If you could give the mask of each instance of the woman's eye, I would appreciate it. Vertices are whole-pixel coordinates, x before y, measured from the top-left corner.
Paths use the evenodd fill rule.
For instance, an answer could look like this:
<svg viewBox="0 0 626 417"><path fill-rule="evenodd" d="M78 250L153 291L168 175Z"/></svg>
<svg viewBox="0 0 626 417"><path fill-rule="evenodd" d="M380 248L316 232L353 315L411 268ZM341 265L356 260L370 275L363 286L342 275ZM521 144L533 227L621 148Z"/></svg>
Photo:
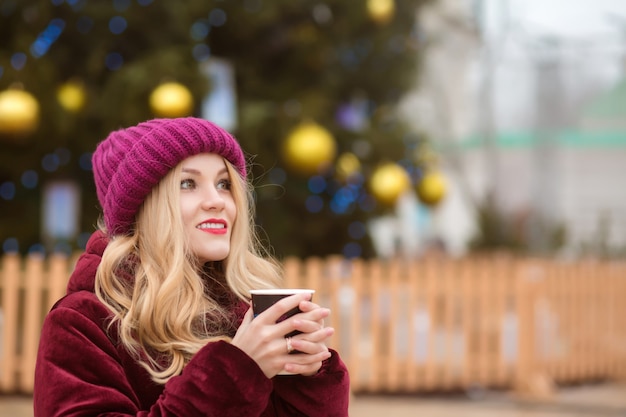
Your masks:
<svg viewBox="0 0 626 417"><path fill-rule="evenodd" d="M191 179L183 179L181 182L181 189L194 189L195 187L195 181Z"/></svg>
<svg viewBox="0 0 626 417"><path fill-rule="evenodd" d="M224 180L220 180L217 185L218 189L229 190L231 189L231 181L227 179L222 179Z"/></svg>

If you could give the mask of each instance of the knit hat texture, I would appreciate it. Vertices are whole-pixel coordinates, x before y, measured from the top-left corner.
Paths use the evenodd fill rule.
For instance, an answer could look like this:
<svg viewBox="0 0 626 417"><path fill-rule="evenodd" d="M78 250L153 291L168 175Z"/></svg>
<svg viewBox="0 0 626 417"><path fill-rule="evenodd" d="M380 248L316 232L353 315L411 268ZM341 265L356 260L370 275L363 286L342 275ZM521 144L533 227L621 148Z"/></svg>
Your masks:
<svg viewBox="0 0 626 417"><path fill-rule="evenodd" d="M98 200L102 206L104 219L108 233L112 235L129 233L134 225L136 215L141 205L152 189L166 174L180 162L188 157L202 153L217 153L233 164L242 176L246 177L245 157L240 146L234 137L222 128L206 120L192 117L172 119L153 119L131 127L114 131L103 141L99 143L92 157L92 164Z"/></svg>

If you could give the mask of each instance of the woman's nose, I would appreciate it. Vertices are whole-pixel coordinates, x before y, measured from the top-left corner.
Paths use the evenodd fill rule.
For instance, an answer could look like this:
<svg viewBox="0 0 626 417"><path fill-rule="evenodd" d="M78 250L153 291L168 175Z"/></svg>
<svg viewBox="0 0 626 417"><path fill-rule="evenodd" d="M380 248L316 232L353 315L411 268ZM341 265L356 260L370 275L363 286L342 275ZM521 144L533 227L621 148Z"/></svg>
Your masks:
<svg viewBox="0 0 626 417"><path fill-rule="evenodd" d="M224 207L225 203L224 199L217 188L213 187L207 187L203 194L202 204L202 208L206 210L212 210L221 209Z"/></svg>

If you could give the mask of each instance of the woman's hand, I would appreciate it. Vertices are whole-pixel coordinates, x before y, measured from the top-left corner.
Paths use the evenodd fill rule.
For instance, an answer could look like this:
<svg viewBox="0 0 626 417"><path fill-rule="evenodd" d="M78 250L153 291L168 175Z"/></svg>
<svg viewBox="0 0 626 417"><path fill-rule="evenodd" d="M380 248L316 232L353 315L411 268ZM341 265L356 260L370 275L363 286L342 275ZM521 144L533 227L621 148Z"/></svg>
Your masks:
<svg viewBox="0 0 626 417"><path fill-rule="evenodd" d="M306 375L314 375L321 367L322 361L329 358L330 354L325 342L334 332L333 328L323 326L324 319L330 315L330 310L319 306L309 301L311 294L298 294L284 298L253 319L253 314L250 308L231 343L236 346L250 356L259 366L268 378L272 378L283 370L288 372ZM289 354L285 335L295 330L302 332L290 339L292 348L303 353ZM297 306L300 308L301 312L279 323L275 323L279 318Z"/></svg>

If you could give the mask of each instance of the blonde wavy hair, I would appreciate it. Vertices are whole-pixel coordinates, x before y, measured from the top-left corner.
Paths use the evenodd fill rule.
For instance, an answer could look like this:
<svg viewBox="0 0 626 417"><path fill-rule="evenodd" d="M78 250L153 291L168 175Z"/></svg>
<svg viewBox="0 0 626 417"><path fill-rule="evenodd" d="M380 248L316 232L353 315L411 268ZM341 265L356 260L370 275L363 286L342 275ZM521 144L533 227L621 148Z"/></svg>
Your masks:
<svg viewBox="0 0 626 417"><path fill-rule="evenodd" d="M149 373L155 382L163 384L180 373L189 361L206 343L221 340L231 341L228 333L234 326L232 314L207 291L207 280L213 280L225 287L240 300L248 300L250 289L279 287L282 279L282 272L278 264L262 247L255 231L252 187L229 162L225 160L232 184L231 189L237 210L237 217L232 230L229 256L223 261L212 263L211 268L198 264L190 250L183 229L180 200L181 163L172 169L149 194L138 213L133 235L112 236L96 273L95 289L98 297L114 314L110 326L116 325L121 342Z"/></svg>

